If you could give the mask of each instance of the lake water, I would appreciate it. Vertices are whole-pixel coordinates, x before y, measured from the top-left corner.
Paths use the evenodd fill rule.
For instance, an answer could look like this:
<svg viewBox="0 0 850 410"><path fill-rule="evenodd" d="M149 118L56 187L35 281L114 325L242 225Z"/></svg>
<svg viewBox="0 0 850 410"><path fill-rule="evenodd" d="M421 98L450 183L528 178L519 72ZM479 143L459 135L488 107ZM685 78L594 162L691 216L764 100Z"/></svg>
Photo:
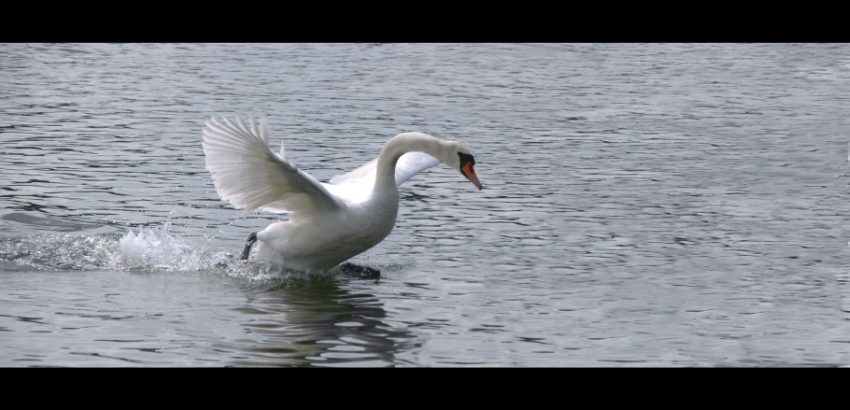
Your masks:
<svg viewBox="0 0 850 410"><path fill-rule="evenodd" d="M0 367L220 367L231 366L562 367L845 366L850 364L850 270L848 266L848 136L850 132L850 44L1 44L0 59ZM435 167L404 184L397 226L385 241L352 261L382 270L379 279L335 272L298 274L253 262L232 264L226 254L239 254L248 236L281 216L236 210L219 199L204 165L201 130L210 115L269 116L274 151L284 142L290 159L322 182L373 159L390 136L409 130L464 141L475 155L482 192L446 166Z"/></svg>

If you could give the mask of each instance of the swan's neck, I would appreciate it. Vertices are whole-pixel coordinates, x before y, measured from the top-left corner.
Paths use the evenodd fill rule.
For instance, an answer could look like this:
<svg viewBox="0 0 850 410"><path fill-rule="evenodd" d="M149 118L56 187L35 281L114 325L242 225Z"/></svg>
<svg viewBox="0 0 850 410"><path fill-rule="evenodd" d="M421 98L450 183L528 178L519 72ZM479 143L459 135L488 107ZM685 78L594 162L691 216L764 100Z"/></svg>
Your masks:
<svg viewBox="0 0 850 410"><path fill-rule="evenodd" d="M443 141L438 138L425 134L417 132L410 132L397 135L389 140L383 148L378 158L376 173L376 181L373 193L380 193L388 191L395 191L397 196L398 188L396 184L395 173L395 168L400 157L406 153L411 152L424 152L442 161L445 156L445 149Z"/></svg>

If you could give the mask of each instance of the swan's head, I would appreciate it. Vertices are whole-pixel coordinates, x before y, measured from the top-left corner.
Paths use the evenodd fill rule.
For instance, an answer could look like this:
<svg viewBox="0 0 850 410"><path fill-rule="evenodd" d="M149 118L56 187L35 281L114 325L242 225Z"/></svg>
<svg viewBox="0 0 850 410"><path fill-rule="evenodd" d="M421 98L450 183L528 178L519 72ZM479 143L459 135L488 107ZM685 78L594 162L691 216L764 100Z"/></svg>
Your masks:
<svg viewBox="0 0 850 410"><path fill-rule="evenodd" d="M460 142L454 141L448 141L448 150L444 154L443 162L447 165L459 171L468 179L480 190L484 187L482 185L479 181L474 169L475 160L466 146Z"/></svg>
<svg viewBox="0 0 850 410"><path fill-rule="evenodd" d="M383 148L379 157L379 164L383 157L386 161L396 161L407 152L422 152L431 156L450 167L458 171L468 179L480 190L483 186L479 181L474 169L475 160L467 146L458 141L441 139L421 132L405 132L392 137Z"/></svg>

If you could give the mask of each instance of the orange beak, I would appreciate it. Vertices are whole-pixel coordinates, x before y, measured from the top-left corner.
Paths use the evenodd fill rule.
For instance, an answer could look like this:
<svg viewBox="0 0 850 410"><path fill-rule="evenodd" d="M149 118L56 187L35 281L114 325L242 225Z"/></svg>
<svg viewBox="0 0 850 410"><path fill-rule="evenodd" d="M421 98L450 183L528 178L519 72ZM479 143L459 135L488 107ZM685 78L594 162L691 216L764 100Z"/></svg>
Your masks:
<svg viewBox="0 0 850 410"><path fill-rule="evenodd" d="M468 162L462 166L461 169L462 174L466 177L480 190L483 188L482 184L480 183L474 170L472 162Z"/></svg>

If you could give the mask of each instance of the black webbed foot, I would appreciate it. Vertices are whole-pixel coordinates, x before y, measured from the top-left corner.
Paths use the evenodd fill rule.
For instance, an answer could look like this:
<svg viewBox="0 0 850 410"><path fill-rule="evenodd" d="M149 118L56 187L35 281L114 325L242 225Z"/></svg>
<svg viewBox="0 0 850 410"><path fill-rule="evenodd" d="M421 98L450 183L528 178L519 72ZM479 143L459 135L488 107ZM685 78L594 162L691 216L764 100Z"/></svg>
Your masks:
<svg viewBox="0 0 850 410"><path fill-rule="evenodd" d="M250 234L248 238L244 249L241 255L240 259L243 260L247 260L251 249L252 245L256 242L257 238L256 232Z"/></svg>
<svg viewBox="0 0 850 410"><path fill-rule="evenodd" d="M363 276L368 277L380 277L380 271L376 269L368 267L356 265L351 263L345 263L339 266L342 272L351 275Z"/></svg>

